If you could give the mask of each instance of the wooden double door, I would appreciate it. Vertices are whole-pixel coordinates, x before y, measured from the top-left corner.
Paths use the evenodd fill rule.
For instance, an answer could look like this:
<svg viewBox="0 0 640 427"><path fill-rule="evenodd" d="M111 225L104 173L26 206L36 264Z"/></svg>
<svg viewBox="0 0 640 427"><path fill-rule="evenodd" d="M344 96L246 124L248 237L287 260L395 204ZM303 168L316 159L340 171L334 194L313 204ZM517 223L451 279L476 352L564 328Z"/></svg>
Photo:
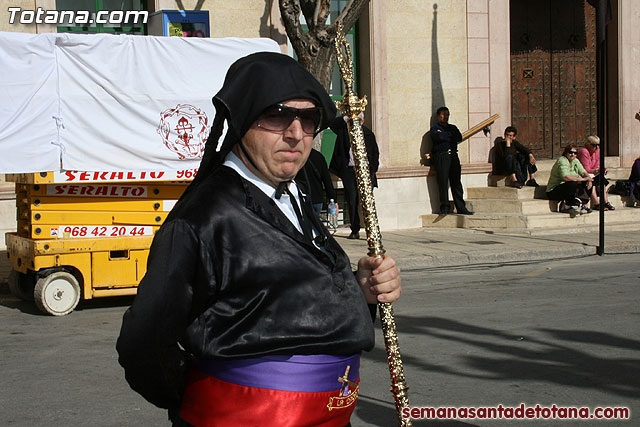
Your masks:
<svg viewBox="0 0 640 427"><path fill-rule="evenodd" d="M557 158L562 152L564 146L570 143L583 144L587 135L597 135L597 101L595 8L583 0L510 0L511 83L512 105L512 124L518 128L518 140L530 147L537 158Z"/></svg>

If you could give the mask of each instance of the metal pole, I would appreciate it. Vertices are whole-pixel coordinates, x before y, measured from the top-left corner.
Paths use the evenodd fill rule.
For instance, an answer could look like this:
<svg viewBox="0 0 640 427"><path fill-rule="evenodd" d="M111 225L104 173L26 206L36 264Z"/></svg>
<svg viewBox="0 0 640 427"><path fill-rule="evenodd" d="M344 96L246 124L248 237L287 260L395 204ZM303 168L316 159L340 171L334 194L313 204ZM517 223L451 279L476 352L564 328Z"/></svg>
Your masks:
<svg viewBox="0 0 640 427"><path fill-rule="evenodd" d="M605 187L604 183L605 159L605 147L606 135L605 131L606 93L606 30L607 8L607 0L599 0L597 4L596 15L597 45L598 71L598 85L597 89L598 109L598 131L600 139L600 168L599 172L600 180L598 191L600 196L599 211L599 243L596 252L600 256L604 254L605 248L605 207L603 202Z"/></svg>

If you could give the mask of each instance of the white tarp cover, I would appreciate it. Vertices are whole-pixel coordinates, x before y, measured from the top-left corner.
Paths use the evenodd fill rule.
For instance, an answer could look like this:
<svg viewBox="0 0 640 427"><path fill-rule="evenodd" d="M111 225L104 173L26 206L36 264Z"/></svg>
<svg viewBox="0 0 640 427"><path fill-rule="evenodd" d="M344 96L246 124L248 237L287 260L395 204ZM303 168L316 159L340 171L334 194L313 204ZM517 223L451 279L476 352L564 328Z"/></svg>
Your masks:
<svg viewBox="0 0 640 427"><path fill-rule="evenodd" d="M211 99L222 85L228 67L239 58L258 51L279 51L278 45L270 39L243 39L235 38L215 39L101 34L97 35L54 33L38 35L0 32L0 173L18 173L65 170L112 171L176 170L198 167L215 112Z"/></svg>

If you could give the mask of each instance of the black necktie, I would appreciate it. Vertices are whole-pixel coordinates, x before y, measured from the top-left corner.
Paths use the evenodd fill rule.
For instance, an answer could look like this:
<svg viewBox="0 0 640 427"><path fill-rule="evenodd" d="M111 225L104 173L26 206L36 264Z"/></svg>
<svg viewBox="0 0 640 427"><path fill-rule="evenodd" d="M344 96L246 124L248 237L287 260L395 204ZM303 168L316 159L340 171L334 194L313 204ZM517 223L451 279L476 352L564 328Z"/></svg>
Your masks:
<svg viewBox="0 0 640 427"><path fill-rule="evenodd" d="M313 215L313 219L316 219L315 212L309 212L309 209L304 209L308 206L298 188L298 194L302 209L298 205L295 198L288 188L289 182L281 182L276 189L275 198L279 199L284 192L289 195L293 209L303 231L303 234L307 242L315 246L328 257L332 265L337 261L332 251L326 247L326 238L323 234L321 226L316 225L318 235L314 241L313 237L312 228L313 221L311 220L309 215Z"/></svg>
<svg viewBox="0 0 640 427"><path fill-rule="evenodd" d="M289 185L284 185L284 192L289 195L293 209L302 229L304 235L309 244L313 242L313 235L311 226L310 222L303 214L288 186ZM303 203L302 197L298 189L298 194L300 198L300 202Z"/></svg>
<svg viewBox="0 0 640 427"><path fill-rule="evenodd" d="M285 181L279 183L276 189L275 195L275 199L279 200L291 181Z"/></svg>

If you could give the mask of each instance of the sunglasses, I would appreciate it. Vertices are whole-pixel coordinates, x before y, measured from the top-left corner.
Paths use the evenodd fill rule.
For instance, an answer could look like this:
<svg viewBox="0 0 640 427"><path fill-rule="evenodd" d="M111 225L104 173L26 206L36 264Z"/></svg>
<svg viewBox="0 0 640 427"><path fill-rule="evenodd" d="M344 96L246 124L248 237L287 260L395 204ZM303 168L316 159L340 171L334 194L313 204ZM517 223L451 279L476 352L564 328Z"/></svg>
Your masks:
<svg viewBox="0 0 640 427"><path fill-rule="evenodd" d="M319 107L300 109L291 107L281 104L277 104L267 108L260 116L257 121L257 126L268 131L282 132L289 128L293 121L297 118L300 122L303 132L307 134L313 134L318 130L322 116L321 111Z"/></svg>
<svg viewBox="0 0 640 427"><path fill-rule="evenodd" d="M576 155L579 153L576 151L569 151L568 154L571 155Z"/></svg>

